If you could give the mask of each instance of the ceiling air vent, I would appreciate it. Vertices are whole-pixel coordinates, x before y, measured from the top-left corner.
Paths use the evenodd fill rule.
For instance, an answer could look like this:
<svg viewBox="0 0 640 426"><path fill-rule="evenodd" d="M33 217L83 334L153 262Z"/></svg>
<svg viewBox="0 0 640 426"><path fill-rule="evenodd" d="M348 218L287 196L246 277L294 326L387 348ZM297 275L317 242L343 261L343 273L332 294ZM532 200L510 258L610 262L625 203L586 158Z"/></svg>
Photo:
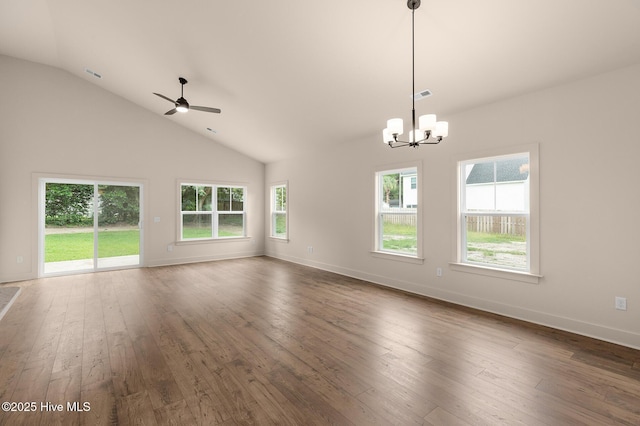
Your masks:
<svg viewBox="0 0 640 426"><path fill-rule="evenodd" d="M99 74L90 69L86 68L85 67L85 72L86 72L96 78L100 79L102 78L101 74Z"/></svg>
<svg viewBox="0 0 640 426"><path fill-rule="evenodd" d="M413 99L417 101L423 99L432 95L432 93L429 89L425 89L425 90L418 92L413 95Z"/></svg>

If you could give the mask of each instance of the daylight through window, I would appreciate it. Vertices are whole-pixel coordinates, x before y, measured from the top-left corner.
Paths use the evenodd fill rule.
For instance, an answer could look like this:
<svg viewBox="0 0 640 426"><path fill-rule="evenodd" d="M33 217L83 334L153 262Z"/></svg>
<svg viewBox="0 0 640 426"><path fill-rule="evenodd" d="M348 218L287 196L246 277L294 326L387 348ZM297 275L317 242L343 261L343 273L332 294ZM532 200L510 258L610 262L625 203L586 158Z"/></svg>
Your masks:
<svg viewBox="0 0 640 426"><path fill-rule="evenodd" d="M286 239L288 234L287 207L287 187L284 183L279 185L273 185L271 188L271 236L275 238Z"/></svg>
<svg viewBox="0 0 640 426"><path fill-rule="evenodd" d="M407 168L405 169L381 171L376 173L377 190L376 213L376 251L419 257L418 230L418 173L417 168Z"/></svg>
<svg viewBox="0 0 640 426"><path fill-rule="evenodd" d="M529 235L530 215L530 162L528 153L464 161L460 163L460 186L461 262L466 263L508 269L530 271L530 239Z"/></svg>
<svg viewBox="0 0 640 426"><path fill-rule="evenodd" d="M190 240L242 237L246 236L245 227L245 187L190 184L181 184L181 228L180 237L181 241Z"/></svg>

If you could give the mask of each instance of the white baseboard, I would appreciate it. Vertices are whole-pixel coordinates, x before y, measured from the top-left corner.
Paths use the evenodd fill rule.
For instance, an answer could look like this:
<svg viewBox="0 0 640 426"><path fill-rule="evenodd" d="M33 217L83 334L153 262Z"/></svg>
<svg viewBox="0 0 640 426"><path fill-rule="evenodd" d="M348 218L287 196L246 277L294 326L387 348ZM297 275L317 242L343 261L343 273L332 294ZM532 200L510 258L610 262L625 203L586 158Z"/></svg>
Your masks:
<svg viewBox="0 0 640 426"><path fill-rule="evenodd" d="M530 309L501 303L486 299L479 298L411 282L328 264L307 259L266 253L267 256L336 273L380 285L476 309L512 318L585 336L636 349L640 349L640 333L636 333L587 322Z"/></svg>
<svg viewBox="0 0 640 426"><path fill-rule="evenodd" d="M226 260L242 258L264 256L263 252L242 252L226 253L218 255L174 258L168 259L147 259L144 266L149 267L168 266L185 264L206 262L211 261Z"/></svg>
<svg viewBox="0 0 640 426"><path fill-rule="evenodd" d="M28 272L30 273L27 273L12 275L0 278L0 284L5 283L24 281L33 280L33 279L37 279L37 273L33 272Z"/></svg>

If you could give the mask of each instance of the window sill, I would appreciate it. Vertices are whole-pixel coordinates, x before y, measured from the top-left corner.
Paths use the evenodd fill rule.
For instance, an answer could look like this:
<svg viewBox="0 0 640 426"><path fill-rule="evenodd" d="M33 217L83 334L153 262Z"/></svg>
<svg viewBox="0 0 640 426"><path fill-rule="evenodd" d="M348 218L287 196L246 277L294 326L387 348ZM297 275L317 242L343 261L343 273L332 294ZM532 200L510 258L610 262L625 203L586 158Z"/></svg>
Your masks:
<svg viewBox="0 0 640 426"><path fill-rule="evenodd" d="M205 244L211 243L228 242L251 241L253 237L227 237L225 238L214 238L200 239L188 240L176 241L174 244L178 246L181 245Z"/></svg>
<svg viewBox="0 0 640 426"><path fill-rule="evenodd" d="M399 261L407 263L418 264L424 264L424 258L421 258L413 256L384 252L376 251L372 251L371 254L373 257L390 260Z"/></svg>
<svg viewBox="0 0 640 426"><path fill-rule="evenodd" d="M451 269L454 271L469 273L487 276L504 279L519 281L531 284L539 284L539 281L542 275L534 274L526 272L516 271L504 269L493 268L484 266L474 265L464 263L450 262Z"/></svg>
<svg viewBox="0 0 640 426"><path fill-rule="evenodd" d="M268 236L269 240L272 241L282 243L289 243L289 239L287 238L283 238L271 236Z"/></svg>

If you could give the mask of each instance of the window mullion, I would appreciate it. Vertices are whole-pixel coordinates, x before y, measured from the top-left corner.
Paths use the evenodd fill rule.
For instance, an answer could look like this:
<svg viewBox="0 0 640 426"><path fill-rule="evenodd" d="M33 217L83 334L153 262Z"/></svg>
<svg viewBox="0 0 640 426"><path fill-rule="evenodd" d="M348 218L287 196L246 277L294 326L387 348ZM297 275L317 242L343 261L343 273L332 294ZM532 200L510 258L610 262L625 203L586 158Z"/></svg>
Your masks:
<svg viewBox="0 0 640 426"><path fill-rule="evenodd" d="M219 213L218 206L218 192L219 186L213 186L212 189L212 238L218 238Z"/></svg>

